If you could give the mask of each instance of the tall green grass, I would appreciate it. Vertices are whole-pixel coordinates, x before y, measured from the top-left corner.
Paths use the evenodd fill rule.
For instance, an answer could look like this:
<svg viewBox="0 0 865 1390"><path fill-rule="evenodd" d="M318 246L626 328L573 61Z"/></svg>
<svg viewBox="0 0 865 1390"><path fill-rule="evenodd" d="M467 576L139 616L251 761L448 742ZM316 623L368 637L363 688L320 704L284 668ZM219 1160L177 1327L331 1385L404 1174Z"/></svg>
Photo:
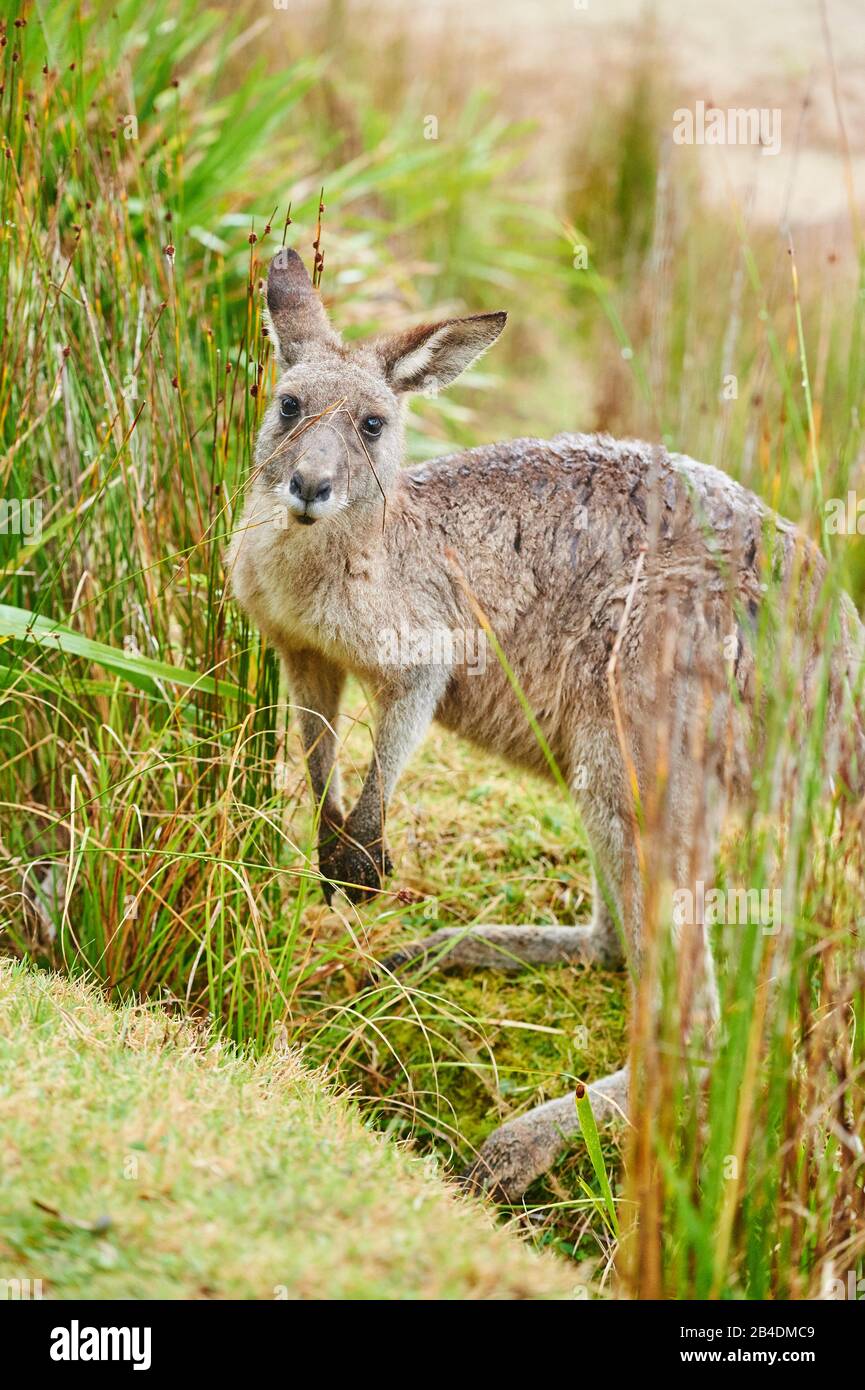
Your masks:
<svg viewBox="0 0 865 1390"><path fill-rule="evenodd" d="M435 307L511 308L513 322L498 359L452 397L419 403L408 434L416 457L502 435L595 426L656 437L729 470L821 538L821 500L854 487L862 448L863 298L859 266L828 264L815 246L798 248L799 302L785 245L703 205L691 174L670 167L652 122L666 100L650 65L636 68L632 90L574 144L581 154L561 208L545 205L543 184L525 183L530 132L506 124L489 98L472 96L430 141L397 44L364 82L360 33L349 72L335 43L309 55L283 20L231 8L131 1L111 7L25 6L4 31L0 200L0 464L3 498L42 501L42 538L0 534L0 839L3 947L95 978L119 994L141 991L214 1016L233 1039L260 1049L285 1036L366 1095L371 1116L443 1158L468 1155L495 1121L622 1061L622 986L556 971L517 982L412 980L359 989L364 968L393 937L476 918L546 921L588 910L586 856L571 811L545 789L507 793L508 781L439 740L421 763L402 811L413 871L362 913L319 905L306 784L281 704L277 664L225 595L223 561L271 371L257 293L264 263L284 238L309 253L322 181L326 186L324 292L349 335L403 323ZM528 1201L548 1214L540 1237L590 1260L595 1276L639 1295L801 1297L862 1261L862 811L825 801L818 728L807 737L788 718L794 697L765 653L763 677L771 699L767 759L794 736L801 739L801 782L785 803L765 777L720 869L731 883L761 886L784 863L797 912L782 951L759 932L721 932L723 1014L717 1059L706 1082L667 1010L639 1037L648 1090L626 1145L617 1194L621 1245L602 1216L592 1166L577 1152ZM350 784L369 749L367 697L355 690L343 754ZM834 544L833 573L862 598L864 548L853 539ZM675 985L661 914L656 914L658 984ZM588 244L588 268L574 267L574 242ZM575 396L572 361L589 377ZM603 1135L607 1168L618 1154Z"/></svg>
<svg viewBox="0 0 865 1390"><path fill-rule="evenodd" d="M27 12L6 43L2 391L4 493L43 505L42 543L3 536L5 735L9 742L6 908L13 940L23 949L34 914L57 933L50 953L128 989L165 988L223 1018L232 1036L264 1042L304 976L295 948L309 870L308 838L287 829L304 788L294 767L287 806L277 779L284 736L274 659L226 601L221 556L244 482L270 370L258 292L263 265L285 236L311 243L325 139L314 96L327 64L301 56L268 75L260 25L217 8L127 3L83 19L74 4ZM439 216L453 181L480 199L514 156L503 131L474 112L464 118L456 152L396 128L338 167L327 166L327 193L340 212L324 241L338 310L356 331L375 323L382 284L406 313L418 312L418 295L402 289L387 234ZM75 884L74 922L56 906ZM498 213L519 219L517 203L500 195Z"/></svg>

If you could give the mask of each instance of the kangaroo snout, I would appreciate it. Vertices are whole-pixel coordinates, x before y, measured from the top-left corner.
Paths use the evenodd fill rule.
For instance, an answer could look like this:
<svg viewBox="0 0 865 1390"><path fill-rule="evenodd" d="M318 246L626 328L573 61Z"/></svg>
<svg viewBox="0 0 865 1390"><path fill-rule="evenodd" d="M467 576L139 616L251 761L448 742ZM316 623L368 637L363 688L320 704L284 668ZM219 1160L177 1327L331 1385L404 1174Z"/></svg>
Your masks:
<svg viewBox="0 0 865 1390"><path fill-rule="evenodd" d="M336 476L332 468L307 463L295 467L279 489L281 497L290 512L298 522L308 525L329 513L332 508Z"/></svg>
<svg viewBox="0 0 865 1390"><path fill-rule="evenodd" d="M308 475L298 468L292 473L289 483L289 495L306 503L311 503L317 501L326 501L332 494L332 478L328 476L323 477L319 474Z"/></svg>

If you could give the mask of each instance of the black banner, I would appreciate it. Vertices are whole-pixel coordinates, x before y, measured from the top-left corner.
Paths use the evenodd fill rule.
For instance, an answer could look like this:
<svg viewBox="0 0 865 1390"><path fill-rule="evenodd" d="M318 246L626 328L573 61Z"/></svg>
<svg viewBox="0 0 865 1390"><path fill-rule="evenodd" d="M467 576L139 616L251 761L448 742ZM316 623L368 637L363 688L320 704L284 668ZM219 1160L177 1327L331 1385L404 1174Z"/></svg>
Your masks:
<svg viewBox="0 0 865 1390"><path fill-rule="evenodd" d="M347 1368L370 1375L369 1352L386 1347L389 1381L404 1355L403 1374L411 1375L419 1350L437 1375L465 1374L467 1346L469 1365L488 1372L507 1355L509 1362L524 1337L523 1351L556 1361L561 1355L573 1374L585 1354L587 1367L601 1358L616 1377L629 1368L648 1374L757 1365L772 1376L803 1366L821 1371L854 1369L861 1325L857 1309L843 1306L852 1300L791 1303L657 1303L572 1301L510 1304L506 1323L500 1323L501 1304L441 1304L435 1311L436 1361L430 1361L430 1309L408 1301L386 1309L360 1304L198 1302L182 1303L72 1303L21 1299L2 1306L7 1353L12 1337L26 1368L54 1380L121 1372L139 1377L189 1372L198 1377L279 1366L290 1378L297 1350L321 1356L329 1374L344 1357ZM438 1339L448 1328L460 1334L459 1350ZM462 1323L470 1307L471 1322Z"/></svg>

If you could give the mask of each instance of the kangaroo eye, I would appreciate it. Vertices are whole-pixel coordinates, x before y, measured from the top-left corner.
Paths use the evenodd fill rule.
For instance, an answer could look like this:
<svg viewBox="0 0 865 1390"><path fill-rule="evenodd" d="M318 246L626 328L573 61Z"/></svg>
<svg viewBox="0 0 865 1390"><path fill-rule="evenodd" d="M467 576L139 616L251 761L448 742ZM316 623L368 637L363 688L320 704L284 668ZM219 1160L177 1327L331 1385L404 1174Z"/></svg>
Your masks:
<svg viewBox="0 0 865 1390"><path fill-rule="evenodd" d="M373 438L379 437L381 433L385 422L382 418L375 415L369 415L362 420L362 430L369 436Z"/></svg>
<svg viewBox="0 0 865 1390"><path fill-rule="evenodd" d="M281 397L280 402L280 414L283 419L292 419L299 415L300 411L300 403L297 397L289 395Z"/></svg>

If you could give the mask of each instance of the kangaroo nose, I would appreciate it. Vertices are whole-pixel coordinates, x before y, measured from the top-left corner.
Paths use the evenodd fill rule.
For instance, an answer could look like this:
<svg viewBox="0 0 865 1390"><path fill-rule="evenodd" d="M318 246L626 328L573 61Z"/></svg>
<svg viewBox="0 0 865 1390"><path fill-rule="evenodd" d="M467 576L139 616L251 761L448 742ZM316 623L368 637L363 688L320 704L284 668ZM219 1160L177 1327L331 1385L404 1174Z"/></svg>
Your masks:
<svg viewBox="0 0 865 1390"><path fill-rule="evenodd" d="M289 486L290 492L308 504L317 501L325 501L330 497L332 490L331 479L306 478L299 468L292 475Z"/></svg>

